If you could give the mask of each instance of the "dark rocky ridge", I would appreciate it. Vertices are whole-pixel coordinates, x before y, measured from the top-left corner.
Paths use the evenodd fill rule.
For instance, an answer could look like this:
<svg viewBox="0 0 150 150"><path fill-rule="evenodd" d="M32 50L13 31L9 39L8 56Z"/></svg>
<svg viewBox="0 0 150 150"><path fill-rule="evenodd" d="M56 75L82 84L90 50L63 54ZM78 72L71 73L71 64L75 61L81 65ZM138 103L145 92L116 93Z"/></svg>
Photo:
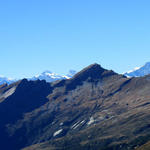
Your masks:
<svg viewBox="0 0 150 150"><path fill-rule="evenodd" d="M46 97L47 95L51 93L52 89L49 83L47 83L44 81L39 81L39 80L32 82L34 81L27 81L27 79L23 79L23 80L16 84L13 85L16 86L16 89L14 93L10 96L6 98L5 99L5 100L0 103L0 114L1 122L0 126L1 132L0 141L4 141L3 140L5 141L1 143L1 147L3 147L6 149L10 149L6 147L11 145L7 145L8 142L12 143L12 140L17 142L16 137L13 138L15 139L11 139L8 137L5 138L7 139L4 139L5 135L6 135L4 127L7 125L13 124L19 120L20 119L22 119L24 114L28 112L30 112L37 108L38 108L43 105L47 102L49 101ZM6 87L6 89L6 93L11 87L12 89L11 85L7 87L5 86L3 87L3 85L1 89L3 88ZM11 144L13 145L12 148L14 149L15 149L15 145ZM16 143L18 146L22 144L17 143L19 144Z"/></svg>
<svg viewBox="0 0 150 150"><path fill-rule="evenodd" d="M129 79L112 71L106 70L97 64L93 64L79 72L72 79L58 81L53 83L47 83L44 81L31 81L23 80L8 86L8 85L0 86L0 118L1 122L0 127L0 149L9 149L18 150L24 147L27 149L51 149L55 150L59 149L64 150L84 150L123 149L132 149L138 145L144 144L140 141L148 142L144 139L149 139L150 135L148 134L150 130L149 126L150 122L148 118L150 117L150 107L149 103L150 99L150 76L146 76L142 78L133 78Z"/></svg>

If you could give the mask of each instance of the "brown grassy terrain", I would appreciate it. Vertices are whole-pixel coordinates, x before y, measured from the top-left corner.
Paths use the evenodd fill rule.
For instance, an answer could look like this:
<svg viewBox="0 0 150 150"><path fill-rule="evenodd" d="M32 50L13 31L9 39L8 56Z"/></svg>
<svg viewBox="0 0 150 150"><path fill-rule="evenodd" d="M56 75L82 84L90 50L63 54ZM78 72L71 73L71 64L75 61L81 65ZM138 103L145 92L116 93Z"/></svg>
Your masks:
<svg viewBox="0 0 150 150"><path fill-rule="evenodd" d="M26 147L25 150L102 150L121 150L134 149L144 144L150 140L150 81L150 75L139 78L126 78L125 76L117 74L115 72L103 69L100 65L95 64L86 68L77 74L72 79L59 81L52 83L47 83L44 81L29 81L25 80L13 85L0 88L1 95L6 95L9 89L15 86L16 88L13 94L8 97L3 99L0 104L0 115L1 123L0 128L1 134L0 147L4 147L6 149L12 148L16 150Z"/></svg>
<svg viewBox="0 0 150 150"><path fill-rule="evenodd" d="M150 150L150 142L147 142L147 143L135 149L136 150Z"/></svg>

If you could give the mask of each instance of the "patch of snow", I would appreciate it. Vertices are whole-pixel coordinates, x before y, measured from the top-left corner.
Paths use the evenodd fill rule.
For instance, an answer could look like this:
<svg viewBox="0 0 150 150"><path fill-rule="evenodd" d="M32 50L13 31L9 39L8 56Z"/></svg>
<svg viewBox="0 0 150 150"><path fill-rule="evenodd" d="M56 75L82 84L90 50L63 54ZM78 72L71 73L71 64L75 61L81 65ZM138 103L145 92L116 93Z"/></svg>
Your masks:
<svg viewBox="0 0 150 150"><path fill-rule="evenodd" d="M61 77L68 79L72 78L64 75Z"/></svg>
<svg viewBox="0 0 150 150"><path fill-rule="evenodd" d="M116 116L110 116L109 120L110 119L111 119L115 117Z"/></svg>
<svg viewBox="0 0 150 150"><path fill-rule="evenodd" d="M131 73L132 72L140 69L142 67L135 67L134 69L127 72L127 73Z"/></svg>
<svg viewBox="0 0 150 150"><path fill-rule="evenodd" d="M60 125L61 127L63 124L63 122L61 122Z"/></svg>
<svg viewBox="0 0 150 150"><path fill-rule="evenodd" d="M108 112L108 110L106 109L101 112Z"/></svg>
<svg viewBox="0 0 150 150"><path fill-rule="evenodd" d="M80 125L81 124L77 124L73 129L75 129L79 127Z"/></svg>
<svg viewBox="0 0 150 150"><path fill-rule="evenodd" d="M93 121L95 121L93 117L92 116L87 124L90 125L93 123L95 122Z"/></svg>
<svg viewBox="0 0 150 150"><path fill-rule="evenodd" d="M97 119L102 120L105 118L102 116L101 116Z"/></svg>
<svg viewBox="0 0 150 150"><path fill-rule="evenodd" d="M10 81L15 80L13 81L17 80L15 79L10 77L6 79L8 79L8 81Z"/></svg>
<svg viewBox="0 0 150 150"><path fill-rule="evenodd" d="M37 74L39 75L35 75L35 78L37 78L41 75Z"/></svg>
<svg viewBox="0 0 150 150"><path fill-rule="evenodd" d="M132 70L129 71L123 74L126 76L137 77L140 77L150 74L150 62L147 62L146 64L140 67L137 67Z"/></svg>
<svg viewBox="0 0 150 150"><path fill-rule="evenodd" d="M53 134L54 137L60 134L63 130L64 129L61 129L57 131Z"/></svg>
<svg viewBox="0 0 150 150"><path fill-rule="evenodd" d="M55 122L54 120L52 123L52 126Z"/></svg>
<svg viewBox="0 0 150 150"><path fill-rule="evenodd" d="M71 128L74 129L78 128L79 126L85 122L85 120L83 120L83 121L75 123Z"/></svg>
<svg viewBox="0 0 150 150"><path fill-rule="evenodd" d="M82 124L86 121L84 119L80 124Z"/></svg>
<svg viewBox="0 0 150 150"><path fill-rule="evenodd" d="M127 78L133 78L130 76L126 75Z"/></svg>
<svg viewBox="0 0 150 150"><path fill-rule="evenodd" d="M78 122L74 124L71 128L73 128L78 125L79 122Z"/></svg>

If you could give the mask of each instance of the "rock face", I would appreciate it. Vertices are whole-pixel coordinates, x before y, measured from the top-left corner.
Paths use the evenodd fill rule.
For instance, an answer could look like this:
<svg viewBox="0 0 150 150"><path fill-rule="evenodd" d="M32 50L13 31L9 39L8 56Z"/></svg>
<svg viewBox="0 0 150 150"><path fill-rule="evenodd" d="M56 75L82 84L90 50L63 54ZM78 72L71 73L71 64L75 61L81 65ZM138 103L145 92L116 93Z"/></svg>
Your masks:
<svg viewBox="0 0 150 150"><path fill-rule="evenodd" d="M92 64L75 75L73 78L49 83L45 81L28 81L25 79L9 85L5 84L0 86L0 149L11 150L9 149L18 150L23 148L26 150L59 150L57 149L66 150L107 150L112 149L121 150L132 149L145 143L150 139L150 92L150 75L138 78L127 78L123 75L120 75L110 70L106 70L97 64Z"/></svg>

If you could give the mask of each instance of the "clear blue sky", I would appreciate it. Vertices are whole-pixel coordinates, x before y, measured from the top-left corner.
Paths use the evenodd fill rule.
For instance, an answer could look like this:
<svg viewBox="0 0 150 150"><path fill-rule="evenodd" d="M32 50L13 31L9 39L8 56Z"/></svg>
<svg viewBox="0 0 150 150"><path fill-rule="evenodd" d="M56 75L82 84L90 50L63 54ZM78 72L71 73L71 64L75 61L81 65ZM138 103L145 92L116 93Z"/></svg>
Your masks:
<svg viewBox="0 0 150 150"><path fill-rule="evenodd" d="M31 76L39 73L45 70L50 70L64 75L70 69L79 70L88 65L96 62L102 65L103 67L114 70L120 73L142 65L146 62L150 61L150 0L0 0L0 74L5 76L18 78L26 76Z"/></svg>

